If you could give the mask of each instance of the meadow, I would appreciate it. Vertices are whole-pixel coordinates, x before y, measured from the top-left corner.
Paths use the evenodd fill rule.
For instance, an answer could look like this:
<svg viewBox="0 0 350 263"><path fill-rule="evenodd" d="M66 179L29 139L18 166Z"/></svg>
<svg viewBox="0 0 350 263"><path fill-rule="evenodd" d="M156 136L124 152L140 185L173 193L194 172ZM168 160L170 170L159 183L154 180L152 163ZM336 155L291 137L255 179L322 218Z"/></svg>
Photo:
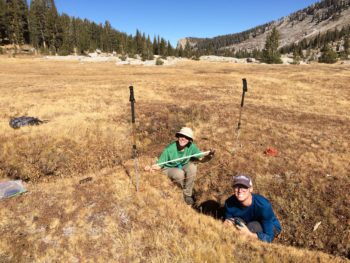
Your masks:
<svg viewBox="0 0 350 263"><path fill-rule="evenodd" d="M218 62L188 61L169 66L120 66L110 62L94 63L71 61L49 61L42 58L9 58L2 56L0 62L0 180L23 179L29 192L17 197L0 201L0 262L239 262L344 262L350 259L350 149L350 66L345 64L277 65L241 64ZM254 178L254 191L268 198L282 224L283 231L272 245L248 240L222 225L222 204L232 193L230 179L236 173L246 173ZM145 173L141 167L151 164L182 126L189 126L195 131L195 143L203 150L216 149L214 160L197 166L199 170L195 186L196 206L192 208L184 204L181 191L160 173ZM129 94L130 84L135 88L138 161L140 173L140 190L135 192L135 174L132 156L132 136ZM9 125L10 118L24 115L37 117L48 122L39 126L25 127L14 130ZM247 78L248 86L242 116L239 142L236 137L242 90L242 78ZM269 146L278 150L277 156L269 156L264 153Z"/></svg>

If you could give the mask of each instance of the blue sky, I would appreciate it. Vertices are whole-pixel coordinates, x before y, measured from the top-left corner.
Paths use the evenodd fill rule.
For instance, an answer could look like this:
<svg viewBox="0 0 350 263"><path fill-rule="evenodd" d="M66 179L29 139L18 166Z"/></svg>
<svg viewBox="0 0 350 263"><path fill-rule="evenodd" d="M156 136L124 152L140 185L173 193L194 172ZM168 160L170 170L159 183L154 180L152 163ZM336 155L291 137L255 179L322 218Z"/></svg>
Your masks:
<svg viewBox="0 0 350 263"><path fill-rule="evenodd" d="M226 34L237 33L264 23L272 21L304 8L319 1L313 0L214 0L180 0L174 1L160 0L67 0L55 0L56 5L59 13L63 12L71 16L86 18L97 23L104 23L107 19L115 29L134 35L137 29L149 35L152 40L154 35L159 35L170 41L172 45L176 45L177 41L181 38L186 37L212 37Z"/></svg>

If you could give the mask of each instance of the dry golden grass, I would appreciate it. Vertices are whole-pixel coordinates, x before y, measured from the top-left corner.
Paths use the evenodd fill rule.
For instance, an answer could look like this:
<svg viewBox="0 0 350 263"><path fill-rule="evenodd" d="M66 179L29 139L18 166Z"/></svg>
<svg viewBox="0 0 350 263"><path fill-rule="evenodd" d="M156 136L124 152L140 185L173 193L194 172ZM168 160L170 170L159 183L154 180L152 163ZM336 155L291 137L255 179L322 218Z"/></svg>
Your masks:
<svg viewBox="0 0 350 263"><path fill-rule="evenodd" d="M165 67L117 66L112 63L53 62L40 59L0 58L0 177L20 178L28 181L28 194L0 202L0 262L81 262L143 262L147 261L156 262L302 262L340 262L350 255L349 144L350 78L349 65L278 66L191 62ZM220 217L221 206L230 193L229 178L238 172L249 173L255 180L255 190L270 199L283 226L283 232L275 244L270 245L259 242L247 242L233 231L224 229L220 221L197 212L183 204L181 191L160 174L141 174L140 191L135 193L135 177L131 156L129 84L135 87L139 160L141 166L150 162L173 137L174 133L183 125L191 126L195 131L197 144L201 149L216 148L218 153L212 162L199 165L199 176L195 186L198 210ZM249 82L243 114L239 151L233 154L241 91L241 80L244 76ZM8 125L9 117L23 115L35 116L50 121L40 126L12 130ZM267 157L263 153L268 146L276 147L280 154L276 157ZM320 252L293 248L287 244L344 256L340 259ZM81 184L79 180L91 176L93 181ZM323 221L316 232L313 227L318 221Z"/></svg>

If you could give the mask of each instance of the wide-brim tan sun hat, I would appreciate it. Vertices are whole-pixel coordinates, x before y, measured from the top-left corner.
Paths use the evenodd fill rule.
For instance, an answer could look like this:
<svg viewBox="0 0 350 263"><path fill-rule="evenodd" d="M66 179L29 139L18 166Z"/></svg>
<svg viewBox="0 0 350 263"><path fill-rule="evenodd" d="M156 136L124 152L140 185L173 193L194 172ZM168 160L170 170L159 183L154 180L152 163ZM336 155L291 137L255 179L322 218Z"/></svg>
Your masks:
<svg viewBox="0 0 350 263"><path fill-rule="evenodd" d="M182 135L186 137L191 140L195 139L194 138L193 132L191 128L186 127L182 127L180 131L176 133L176 137L179 137L179 135Z"/></svg>

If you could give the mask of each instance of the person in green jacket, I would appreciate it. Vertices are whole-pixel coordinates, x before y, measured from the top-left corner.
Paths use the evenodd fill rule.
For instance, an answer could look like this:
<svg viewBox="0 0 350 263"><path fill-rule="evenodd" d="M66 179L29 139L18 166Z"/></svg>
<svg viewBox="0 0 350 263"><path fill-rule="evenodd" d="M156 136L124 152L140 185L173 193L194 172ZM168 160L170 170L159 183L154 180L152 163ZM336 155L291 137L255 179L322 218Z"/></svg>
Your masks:
<svg viewBox="0 0 350 263"><path fill-rule="evenodd" d="M197 171L197 166L191 160L192 158L196 159L200 161L206 161L212 158L215 152L213 149L203 154L193 142L193 138L194 138L192 129L187 127L183 127L180 131L176 133L177 140L170 143L163 151L158 160L156 165L148 166L144 169L148 171L161 170L171 179L175 182L180 185L183 190L184 198L185 202L189 205L194 204L193 193L193 186ZM194 155L196 157L183 158L183 157ZM168 162L174 160L174 162Z"/></svg>

